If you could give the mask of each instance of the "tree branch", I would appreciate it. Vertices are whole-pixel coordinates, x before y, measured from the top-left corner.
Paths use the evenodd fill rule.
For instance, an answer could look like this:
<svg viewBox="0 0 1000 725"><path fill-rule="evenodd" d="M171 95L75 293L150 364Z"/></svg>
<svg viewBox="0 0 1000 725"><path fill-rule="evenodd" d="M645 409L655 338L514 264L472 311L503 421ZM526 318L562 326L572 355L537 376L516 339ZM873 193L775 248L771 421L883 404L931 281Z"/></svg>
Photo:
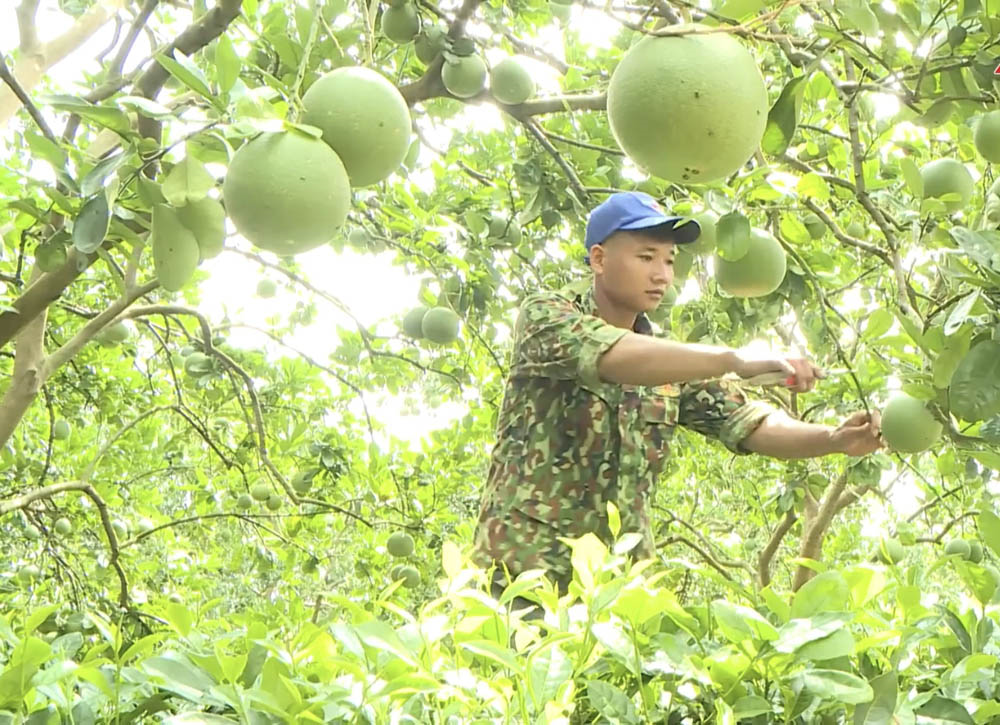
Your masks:
<svg viewBox="0 0 1000 725"><path fill-rule="evenodd" d="M818 561L821 555L823 538L837 511L837 506L848 483L849 469L838 477L836 481L830 485L814 518L804 532L800 548L799 557ZM792 590L796 591L812 577L814 572L804 565L800 565L797 570L793 581Z"/></svg>
<svg viewBox="0 0 1000 725"><path fill-rule="evenodd" d="M772 534L767 544L761 553L758 562L758 577L762 588L768 586L771 580L770 568L773 558L785 536L799 518L793 509L789 509Z"/></svg>
<svg viewBox="0 0 1000 725"><path fill-rule="evenodd" d="M552 156L563 171L569 181L571 186L576 193L578 201L582 204L586 204L589 198L588 192L584 188L575 171L552 144L534 121L526 118L522 123L536 139L543 148Z"/></svg>
<svg viewBox="0 0 1000 725"><path fill-rule="evenodd" d="M58 139L48 125L43 116L14 76L7 64L4 55L0 52L0 77L27 110L34 121L48 139L58 145Z"/></svg>
<svg viewBox="0 0 1000 725"><path fill-rule="evenodd" d="M160 0L145 0L142 7L133 21L117 53L109 66L108 79L120 78L124 64L138 36L158 4Z"/></svg>

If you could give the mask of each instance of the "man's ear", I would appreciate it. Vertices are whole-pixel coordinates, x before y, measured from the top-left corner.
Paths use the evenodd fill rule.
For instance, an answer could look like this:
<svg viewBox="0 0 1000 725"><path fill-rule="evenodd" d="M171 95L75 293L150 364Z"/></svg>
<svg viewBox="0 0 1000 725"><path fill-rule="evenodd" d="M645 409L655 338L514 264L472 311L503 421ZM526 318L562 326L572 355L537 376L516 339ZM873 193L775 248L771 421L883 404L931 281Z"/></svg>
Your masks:
<svg viewBox="0 0 1000 725"><path fill-rule="evenodd" d="M603 270L605 258L605 250L602 244L594 244L589 251L590 261L590 266L595 273L603 273Z"/></svg>

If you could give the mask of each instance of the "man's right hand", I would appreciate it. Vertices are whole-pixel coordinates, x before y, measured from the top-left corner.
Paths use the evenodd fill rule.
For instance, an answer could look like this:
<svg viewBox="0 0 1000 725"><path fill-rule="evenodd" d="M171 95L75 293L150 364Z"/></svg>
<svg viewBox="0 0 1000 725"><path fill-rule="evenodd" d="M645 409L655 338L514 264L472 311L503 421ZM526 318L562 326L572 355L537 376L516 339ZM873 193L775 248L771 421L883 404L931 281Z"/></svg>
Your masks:
<svg viewBox="0 0 1000 725"><path fill-rule="evenodd" d="M772 355L751 354L735 351L733 371L742 378L747 379L760 375L772 373L780 373L787 374L788 378L787 388L796 392L807 392L814 387L816 379L824 377L822 371L804 358L800 358Z"/></svg>

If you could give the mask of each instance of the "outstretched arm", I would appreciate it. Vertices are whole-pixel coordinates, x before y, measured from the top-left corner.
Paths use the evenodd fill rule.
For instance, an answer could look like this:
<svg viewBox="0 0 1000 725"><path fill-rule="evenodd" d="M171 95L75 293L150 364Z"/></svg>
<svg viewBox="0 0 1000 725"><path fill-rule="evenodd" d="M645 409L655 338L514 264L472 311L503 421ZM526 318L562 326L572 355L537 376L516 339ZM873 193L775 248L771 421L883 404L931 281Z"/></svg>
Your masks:
<svg viewBox="0 0 1000 725"><path fill-rule="evenodd" d="M853 414L837 427L802 422L794 419L779 411L775 411L762 421L752 434L743 440L741 446L745 450L781 459L813 458L838 453L861 457L884 447L880 437L880 414L876 411L870 415L862 411Z"/></svg>

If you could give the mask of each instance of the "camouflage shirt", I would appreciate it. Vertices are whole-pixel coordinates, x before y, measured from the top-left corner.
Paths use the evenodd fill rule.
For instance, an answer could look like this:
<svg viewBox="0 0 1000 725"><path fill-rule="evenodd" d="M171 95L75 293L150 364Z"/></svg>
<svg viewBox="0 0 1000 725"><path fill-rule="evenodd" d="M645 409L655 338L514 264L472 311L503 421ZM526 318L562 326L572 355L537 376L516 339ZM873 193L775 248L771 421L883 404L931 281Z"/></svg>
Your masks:
<svg viewBox="0 0 1000 725"><path fill-rule="evenodd" d="M599 318L590 276L556 291L533 294L523 301L515 327L510 371L496 428L497 438L481 500L473 556L482 567L504 561L513 576L529 568L545 568L564 591L571 577L570 550L557 537L575 538L591 532L610 544L606 502L612 501L620 511L622 533L632 531L644 535L633 555L649 557L654 551L647 500L652 486L664 470L675 425L682 425L723 443L732 453L745 454L740 444L773 409L762 402L748 402L736 386L719 381L650 387L604 382L598 377L598 358L628 332ZM639 314L633 332L652 335L654 330L644 314Z"/></svg>

